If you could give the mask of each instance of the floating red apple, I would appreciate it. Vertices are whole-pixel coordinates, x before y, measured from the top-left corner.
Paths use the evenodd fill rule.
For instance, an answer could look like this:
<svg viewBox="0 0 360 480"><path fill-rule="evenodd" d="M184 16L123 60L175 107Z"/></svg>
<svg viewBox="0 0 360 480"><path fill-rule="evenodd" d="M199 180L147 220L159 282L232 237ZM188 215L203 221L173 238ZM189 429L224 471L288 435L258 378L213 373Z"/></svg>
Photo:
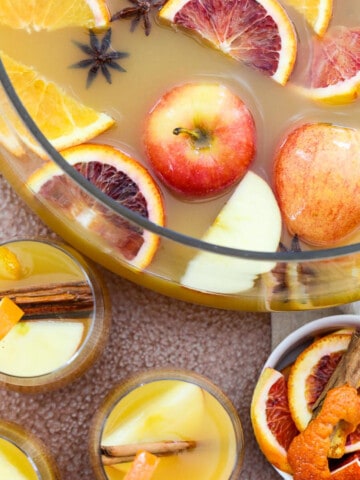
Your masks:
<svg viewBox="0 0 360 480"><path fill-rule="evenodd" d="M171 189L178 193L191 197L204 197L217 194L238 182L245 174L254 157L256 136L254 120L249 110L243 101L226 86L216 83L187 83L173 88L160 98L147 117L145 127L144 142L147 155L155 174Z"/></svg>
<svg viewBox="0 0 360 480"><path fill-rule="evenodd" d="M360 227L360 131L350 128L342 127L324 123L305 124L295 129L289 134L280 148L275 159L274 168L274 187L285 224L290 232L309 244L321 246L331 246L343 241Z"/></svg>

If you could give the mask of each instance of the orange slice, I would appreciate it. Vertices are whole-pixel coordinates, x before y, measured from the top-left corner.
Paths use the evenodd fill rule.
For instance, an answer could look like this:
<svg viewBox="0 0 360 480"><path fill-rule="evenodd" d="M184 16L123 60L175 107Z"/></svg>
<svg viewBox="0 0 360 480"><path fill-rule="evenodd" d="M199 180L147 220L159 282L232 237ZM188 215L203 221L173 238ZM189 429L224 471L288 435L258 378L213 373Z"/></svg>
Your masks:
<svg viewBox="0 0 360 480"><path fill-rule="evenodd" d="M94 234L101 242L101 248L110 248L124 260L139 269L145 268L151 261L158 247L159 237L151 232L142 229L116 214L111 212L87 194L78 186L53 162L49 162L33 174L28 181L28 185L40 199L54 208L72 222L76 222L88 230L89 234ZM164 225L164 210L161 192L149 173L140 163L111 146L91 144L83 144L66 150L62 152L63 157L72 165L89 181L117 202L141 215L157 225Z"/></svg>
<svg viewBox="0 0 360 480"><path fill-rule="evenodd" d="M333 6L333 0L285 0L286 4L293 7L294 9L302 14L315 33L319 36L323 36L327 30L330 20L332 16Z"/></svg>
<svg viewBox="0 0 360 480"><path fill-rule="evenodd" d="M304 87L298 87L299 91L304 95L316 101L321 101L333 104L340 104L350 102L357 98L360 92L360 27L349 28L342 26L337 26L330 29L322 39L314 38L313 42L313 55L308 86Z"/></svg>
<svg viewBox="0 0 360 480"><path fill-rule="evenodd" d="M7 297L3 297L0 302L0 339L4 338L9 332L18 322L24 314L23 310L19 307L11 299Z"/></svg>
<svg viewBox="0 0 360 480"><path fill-rule="evenodd" d="M23 0L2 0L0 4L0 24L4 25L17 29L37 30L46 29L51 30L71 26L80 26L90 28L100 28L105 27L109 24L110 16L105 0L33 0L27 1L25 5Z"/></svg>
<svg viewBox="0 0 360 480"><path fill-rule="evenodd" d="M9 248L5 246L0 246L0 278L10 280L16 280L20 278L21 274L21 266L16 255Z"/></svg>
<svg viewBox="0 0 360 480"><path fill-rule="evenodd" d="M145 451L139 451L135 457L134 461L132 462L130 470L125 474L124 480L151 480L160 460L158 457L149 452Z"/></svg>
<svg viewBox="0 0 360 480"><path fill-rule="evenodd" d="M26 66L14 60L0 51L1 59L9 77L17 93L28 112L38 127L56 149L60 150L86 141L96 136L114 124L114 120L106 114L98 112L84 105L67 94L54 83L39 75L32 67ZM21 155L24 151L9 127L9 123L15 128L22 141L41 156L45 155L17 116L4 93L0 92L0 108L3 113L0 119L0 142L17 155Z"/></svg>
<svg viewBox="0 0 360 480"><path fill-rule="evenodd" d="M290 371L288 382L288 392L289 406L292 417L299 431L304 431L312 417L312 412L311 408L319 396L348 346L351 338L351 334L336 334L330 334L316 340L297 357Z"/></svg>
<svg viewBox="0 0 360 480"><path fill-rule="evenodd" d="M285 378L281 373L274 369L267 367L263 371L255 388L251 404L251 419L254 433L260 448L269 462L281 470L285 472L291 473L291 468L287 460L287 450L292 440L298 433L289 410L287 394L287 387Z"/></svg>
<svg viewBox="0 0 360 480"><path fill-rule="evenodd" d="M286 83L293 69L296 57L297 47L297 41L293 25L284 9L277 0L168 0L159 13L160 18L176 27L181 27L195 33L226 54L243 63L271 77L282 85Z"/></svg>

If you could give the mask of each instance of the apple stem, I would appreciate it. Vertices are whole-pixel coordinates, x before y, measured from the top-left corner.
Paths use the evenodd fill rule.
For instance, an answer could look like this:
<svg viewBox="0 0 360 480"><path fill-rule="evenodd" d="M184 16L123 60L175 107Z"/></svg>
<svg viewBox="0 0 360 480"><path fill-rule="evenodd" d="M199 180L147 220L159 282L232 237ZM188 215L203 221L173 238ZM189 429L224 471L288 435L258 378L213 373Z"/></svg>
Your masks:
<svg viewBox="0 0 360 480"><path fill-rule="evenodd" d="M190 136L194 138L195 140L199 140L201 136L201 133L199 129L194 129L192 130L181 127L174 128L173 133L173 134L177 135L181 134L185 134Z"/></svg>
<svg viewBox="0 0 360 480"><path fill-rule="evenodd" d="M193 141L195 145L195 147L200 148L208 147L210 142L209 140L209 136L203 130L199 128L189 129L181 127L177 127L173 129L173 134L175 135L184 134L189 136Z"/></svg>

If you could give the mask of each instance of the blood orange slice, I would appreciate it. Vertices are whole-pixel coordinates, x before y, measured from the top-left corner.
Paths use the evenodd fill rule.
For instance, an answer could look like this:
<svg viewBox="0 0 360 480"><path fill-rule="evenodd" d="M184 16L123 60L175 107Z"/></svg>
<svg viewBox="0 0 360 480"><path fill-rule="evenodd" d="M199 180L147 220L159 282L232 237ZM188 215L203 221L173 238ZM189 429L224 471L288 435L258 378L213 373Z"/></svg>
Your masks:
<svg viewBox="0 0 360 480"><path fill-rule="evenodd" d="M111 249L118 255L132 265L140 269L145 268L151 261L158 247L159 237L151 232L145 230L108 210L74 183L54 162L49 162L31 176L28 181L28 185L40 199L63 214L70 221L80 224L87 229L89 233L101 238L102 244ZM113 199L121 204L145 217L157 225L164 226L164 212L162 196L156 184L146 169L137 161L111 146L91 144L84 144L67 149L62 152L63 157L88 180Z"/></svg>
<svg viewBox="0 0 360 480"><path fill-rule="evenodd" d="M293 419L299 431L303 431L311 420L312 414L311 408L317 399L347 348L351 338L351 334L340 334L336 333L327 335L316 340L297 357L290 371L288 382L288 390L289 408Z"/></svg>
<svg viewBox="0 0 360 480"><path fill-rule="evenodd" d="M251 405L251 419L255 436L260 448L266 457L268 461L281 470L285 472L291 473L291 469L287 459L287 450L292 440L298 433L291 416L288 404L287 387L285 378L281 373L274 369L267 367L263 371L259 379L254 392Z"/></svg>
<svg viewBox="0 0 360 480"><path fill-rule="evenodd" d="M336 26L328 31L322 39L318 38L314 38L312 62L310 72L310 76L308 88L300 88L302 93L315 100L323 101L334 104L344 103L352 101L359 95L360 89L360 27L349 28L342 26Z"/></svg>
<svg viewBox="0 0 360 480"><path fill-rule="evenodd" d="M168 0L159 13L160 18L176 27L180 27L195 33L223 52L251 67L271 77L282 85L286 83L293 69L296 57L297 47L296 37L293 25L284 9L277 0Z"/></svg>

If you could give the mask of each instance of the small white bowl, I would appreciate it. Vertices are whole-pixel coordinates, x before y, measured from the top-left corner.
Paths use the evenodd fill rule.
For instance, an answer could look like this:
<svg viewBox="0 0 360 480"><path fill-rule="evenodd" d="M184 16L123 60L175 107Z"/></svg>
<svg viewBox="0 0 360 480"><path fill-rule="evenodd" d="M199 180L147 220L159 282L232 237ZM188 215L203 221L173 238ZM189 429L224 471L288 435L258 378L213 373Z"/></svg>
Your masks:
<svg viewBox="0 0 360 480"><path fill-rule="evenodd" d="M344 328L353 327L360 328L360 315L344 314L325 317L312 321L294 331L276 346L268 358L263 368L270 367L280 370L294 361L301 351L309 345L315 336L325 334ZM292 476L274 467L281 477L286 480L293 480Z"/></svg>

